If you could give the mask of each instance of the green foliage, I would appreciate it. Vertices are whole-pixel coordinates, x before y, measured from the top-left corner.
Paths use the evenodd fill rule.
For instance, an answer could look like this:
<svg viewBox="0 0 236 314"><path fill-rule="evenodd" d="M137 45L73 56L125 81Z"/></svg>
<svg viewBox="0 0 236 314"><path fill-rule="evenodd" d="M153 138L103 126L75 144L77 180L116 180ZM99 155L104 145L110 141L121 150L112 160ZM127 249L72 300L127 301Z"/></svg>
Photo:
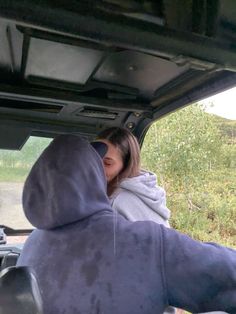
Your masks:
<svg viewBox="0 0 236 314"><path fill-rule="evenodd" d="M142 152L143 165L152 170L159 173L164 181L173 181L180 186L185 186L194 183L196 178L205 177L206 173L214 168L219 160L221 153L220 148L222 144L218 129L212 120L210 115L204 112L199 105L193 105L174 113L151 126L146 137Z"/></svg>
<svg viewBox="0 0 236 314"><path fill-rule="evenodd" d="M45 138L34 137L30 137L24 146L20 151L0 150L0 181L24 181L27 175L33 164L36 160L45 147L50 143L51 139Z"/></svg>
<svg viewBox="0 0 236 314"><path fill-rule="evenodd" d="M221 158L222 156L222 164L227 168L231 168L235 170L236 168L236 141L235 144L223 144L222 147L221 151L222 153Z"/></svg>
<svg viewBox="0 0 236 314"><path fill-rule="evenodd" d="M230 246L236 247L236 229L235 225L236 217L236 143L233 130L236 130L236 123L208 114L198 105L193 105L174 113L153 124L147 134L142 150L142 162L144 167L157 173L160 184L167 190L167 203L172 212L171 225L180 231L188 234L198 240L218 242Z"/></svg>
<svg viewBox="0 0 236 314"><path fill-rule="evenodd" d="M175 187L171 186L168 191L168 196L167 203L172 212L171 225L182 232L186 233L198 240L218 242L229 246L236 247L236 230L235 226L236 216L236 173L230 171L230 169L225 169L224 171L220 170L210 173L209 177L204 180L200 181L197 189L190 186L188 187L188 191L176 192Z"/></svg>
<svg viewBox="0 0 236 314"><path fill-rule="evenodd" d="M17 167L8 167L0 166L0 182L24 182L24 181L27 176L29 172L29 169L27 168Z"/></svg>
<svg viewBox="0 0 236 314"><path fill-rule="evenodd" d="M223 137L227 139L227 143L230 144L230 143L235 144L236 142L236 121L230 120L225 119L217 116L214 116L214 119L215 123L219 129Z"/></svg>

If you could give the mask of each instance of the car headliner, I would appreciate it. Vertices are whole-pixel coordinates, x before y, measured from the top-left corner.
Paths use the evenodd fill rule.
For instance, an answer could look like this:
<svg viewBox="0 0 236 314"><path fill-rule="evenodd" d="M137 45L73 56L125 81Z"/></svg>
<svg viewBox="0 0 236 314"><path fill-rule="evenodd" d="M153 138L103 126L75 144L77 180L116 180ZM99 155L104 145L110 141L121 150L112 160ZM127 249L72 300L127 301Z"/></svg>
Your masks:
<svg viewBox="0 0 236 314"><path fill-rule="evenodd" d="M179 108L236 85L236 52L235 48L236 26L236 4L235 0L175 1L136 0L76 1L56 1L34 0L14 1L6 0L0 2L0 36L1 40L0 51L0 148L20 149L30 135L44 134L53 136L60 133L77 133L92 137L104 128L111 126L123 126L129 128L141 141L149 125L155 120Z"/></svg>

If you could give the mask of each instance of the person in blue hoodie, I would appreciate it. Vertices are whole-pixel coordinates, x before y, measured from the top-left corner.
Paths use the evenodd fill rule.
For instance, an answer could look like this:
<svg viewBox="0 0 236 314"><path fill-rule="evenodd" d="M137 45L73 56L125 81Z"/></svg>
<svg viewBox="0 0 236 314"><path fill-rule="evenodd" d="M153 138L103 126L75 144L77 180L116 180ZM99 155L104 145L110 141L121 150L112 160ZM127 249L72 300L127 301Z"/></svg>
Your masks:
<svg viewBox="0 0 236 314"><path fill-rule="evenodd" d="M162 313L168 305L185 309L190 312L201 312L219 310L236 314L236 251L213 243L202 243L171 229L150 221L142 221L132 222L117 214L114 220L114 214L107 196L107 186L101 155L83 138L73 135L61 135L52 141L33 166L25 182L23 193L23 207L26 217L36 228L28 238L18 261L18 265L31 267L38 281L42 297L44 314L112 314L145 314Z"/></svg>
<svg viewBox="0 0 236 314"><path fill-rule="evenodd" d="M126 129L118 127L112 127L101 132L98 136L98 141L104 142L108 146L108 150L103 159L105 172L108 184L107 192L113 209L117 211L127 219L133 221L151 220L169 227L170 210L166 207L166 194L163 188L157 185L157 178L154 173L140 169L140 148L137 140L133 134Z"/></svg>

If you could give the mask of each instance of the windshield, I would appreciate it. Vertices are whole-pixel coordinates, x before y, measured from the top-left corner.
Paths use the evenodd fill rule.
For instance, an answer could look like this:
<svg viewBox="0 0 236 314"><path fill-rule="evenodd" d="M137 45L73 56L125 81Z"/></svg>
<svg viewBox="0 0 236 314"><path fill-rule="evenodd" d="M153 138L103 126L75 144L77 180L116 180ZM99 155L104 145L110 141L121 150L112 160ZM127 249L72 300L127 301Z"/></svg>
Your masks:
<svg viewBox="0 0 236 314"><path fill-rule="evenodd" d="M45 147L50 143L51 139L39 137L30 137L26 143L20 151L0 150L0 224L15 229L33 229L32 225L27 220L24 215L22 207L22 191L24 182L32 166Z"/></svg>

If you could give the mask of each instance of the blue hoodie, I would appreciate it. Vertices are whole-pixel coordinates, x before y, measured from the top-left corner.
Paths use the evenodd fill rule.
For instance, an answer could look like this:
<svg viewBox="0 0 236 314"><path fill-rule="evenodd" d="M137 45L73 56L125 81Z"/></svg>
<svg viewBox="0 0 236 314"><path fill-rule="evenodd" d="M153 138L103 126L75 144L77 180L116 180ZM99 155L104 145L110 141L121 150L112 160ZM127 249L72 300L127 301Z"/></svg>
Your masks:
<svg viewBox="0 0 236 314"><path fill-rule="evenodd" d="M236 251L213 244L201 243L175 231L150 221L130 222L118 214L114 215L106 195L106 184L102 161L96 151L82 138L70 135L63 135L55 139L43 153L33 167L25 183L23 194L23 206L26 216L36 228L26 242L18 264L32 267L38 280L44 304L44 314L145 314L162 313L168 304L193 312L220 310L236 314Z"/></svg>

